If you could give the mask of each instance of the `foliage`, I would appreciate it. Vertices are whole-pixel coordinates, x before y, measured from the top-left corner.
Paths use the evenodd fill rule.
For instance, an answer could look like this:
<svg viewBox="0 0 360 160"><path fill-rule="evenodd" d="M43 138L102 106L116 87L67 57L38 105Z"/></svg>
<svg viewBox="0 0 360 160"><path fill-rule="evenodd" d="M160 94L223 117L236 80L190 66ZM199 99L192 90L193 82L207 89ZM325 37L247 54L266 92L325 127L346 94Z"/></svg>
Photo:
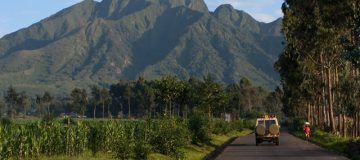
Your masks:
<svg viewBox="0 0 360 160"><path fill-rule="evenodd" d="M167 155L171 155L177 158L178 159L182 159L184 155L184 154L180 149L184 147L188 142L188 136L189 134L185 124L182 122L177 122L177 120L173 119L163 119L156 122L154 123L158 124L151 127L154 127L151 129L153 133L150 144L151 143L152 145L154 150L160 153Z"/></svg>
<svg viewBox="0 0 360 160"><path fill-rule="evenodd" d="M196 112L192 114L193 115L189 118L188 127L192 134L191 137L191 141L193 144L204 143L206 144L210 142L210 135L211 131L209 127L210 127L210 119L204 115L205 114L198 112Z"/></svg>

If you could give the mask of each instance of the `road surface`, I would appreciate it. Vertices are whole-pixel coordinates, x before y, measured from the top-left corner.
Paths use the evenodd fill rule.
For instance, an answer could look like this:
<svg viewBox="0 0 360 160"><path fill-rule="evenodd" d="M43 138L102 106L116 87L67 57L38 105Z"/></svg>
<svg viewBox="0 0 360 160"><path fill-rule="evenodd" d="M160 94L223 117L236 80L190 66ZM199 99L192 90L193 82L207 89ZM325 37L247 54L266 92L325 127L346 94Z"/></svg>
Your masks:
<svg viewBox="0 0 360 160"><path fill-rule="evenodd" d="M331 160L344 160L348 158L340 156L330 151L328 151L320 147L306 141L304 141L291 135L285 131L281 131L280 143L279 147L272 143L264 142L258 146L255 145L255 138L254 134L249 135L238 138L224 149L222 153L221 152L215 160L257 160L261 159L272 160Z"/></svg>

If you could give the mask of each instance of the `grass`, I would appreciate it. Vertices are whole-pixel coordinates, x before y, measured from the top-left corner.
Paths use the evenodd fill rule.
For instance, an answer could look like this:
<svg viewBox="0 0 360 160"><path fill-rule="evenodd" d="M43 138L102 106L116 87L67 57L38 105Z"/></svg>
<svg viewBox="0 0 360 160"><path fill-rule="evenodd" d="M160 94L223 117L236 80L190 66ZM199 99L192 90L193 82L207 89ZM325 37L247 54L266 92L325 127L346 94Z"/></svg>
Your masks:
<svg viewBox="0 0 360 160"><path fill-rule="evenodd" d="M249 134L253 131L249 129L245 129L242 131L233 131L225 135L217 135L213 134L212 136L211 145L204 145L206 144L200 145L195 145L191 144L185 147L183 150L185 154L185 159L190 160L200 160L202 159L213 151L218 147L225 143L227 141L232 138ZM172 160L173 158L161 154L156 153L152 154L151 154L149 159L152 160Z"/></svg>
<svg viewBox="0 0 360 160"><path fill-rule="evenodd" d="M311 132L310 139L311 142L316 144L322 147L336 152L340 154L345 155L345 151L347 144L353 140L354 139L349 138L345 138L340 136L325 132L321 130L316 130ZM305 139L303 132L297 131L291 133L294 135L300 138ZM356 156L354 157L350 157L354 160L360 160L360 157Z"/></svg>
<svg viewBox="0 0 360 160"><path fill-rule="evenodd" d="M91 152L87 152L83 154L78 156L69 156L63 155L51 157L46 157L46 156L38 158L41 160L49 160L47 159L56 160L115 160L110 153L104 153L100 152L95 155L94 156Z"/></svg>

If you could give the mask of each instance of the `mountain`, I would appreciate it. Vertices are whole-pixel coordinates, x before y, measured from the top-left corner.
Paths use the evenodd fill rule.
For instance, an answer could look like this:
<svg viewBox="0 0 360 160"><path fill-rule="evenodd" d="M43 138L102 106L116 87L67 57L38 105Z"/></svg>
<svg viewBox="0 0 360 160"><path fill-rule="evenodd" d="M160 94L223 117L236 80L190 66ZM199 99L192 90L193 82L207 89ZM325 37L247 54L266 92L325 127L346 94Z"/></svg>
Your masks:
<svg viewBox="0 0 360 160"><path fill-rule="evenodd" d="M214 12L210 12L203 0L105 0L98 2L91 0L84 1L61 11L28 27L0 38L0 83L0 89L5 89L10 85L35 93L45 90L53 92L67 92L75 87L86 87L90 84L96 84L106 86L121 79L134 80L139 76L143 76L148 79L154 79L169 74L176 75L181 78L186 79L192 76L201 77L211 74L216 80L228 83L237 82L243 77L249 78L254 84L272 88L279 84L279 77L273 68L273 64L283 48L282 44L283 38L280 32L282 20L277 20L271 23L264 23L258 22L245 12L234 9L231 5L221 5Z"/></svg>

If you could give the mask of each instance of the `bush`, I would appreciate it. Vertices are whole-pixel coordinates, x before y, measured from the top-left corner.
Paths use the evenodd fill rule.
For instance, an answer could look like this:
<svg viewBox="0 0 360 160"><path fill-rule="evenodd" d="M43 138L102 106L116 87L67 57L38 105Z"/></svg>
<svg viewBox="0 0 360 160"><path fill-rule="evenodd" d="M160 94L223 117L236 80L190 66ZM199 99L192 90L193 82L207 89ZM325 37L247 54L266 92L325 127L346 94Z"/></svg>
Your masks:
<svg viewBox="0 0 360 160"><path fill-rule="evenodd" d="M196 112L197 113L194 113L190 116L188 124L188 127L191 133L191 141L193 144L204 143L210 143L210 136L211 130L209 129L209 125L210 126L208 117L200 113Z"/></svg>
<svg viewBox="0 0 360 160"><path fill-rule="evenodd" d="M254 129L256 121L255 119L244 119L243 122L243 127L245 128Z"/></svg>
<svg viewBox="0 0 360 160"><path fill-rule="evenodd" d="M8 118L1 118L0 121L0 125L3 126L8 126L12 124L11 120Z"/></svg>
<svg viewBox="0 0 360 160"><path fill-rule="evenodd" d="M234 129L232 128L236 126L231 124L233 124L233 122L227 122L221 119L212 119L212 124L211 122L212 126L212 133L217 134L225 134L231 131L232 130Z"/></svg>
<svg viewBox="0 0 360 160"><path fill-rule="evenodd" d="M242 131L244 128L244 120L238 120L231 122L231 130Z"/></svg>
<svg viewBox="0 0 360 160"><path fill-rule="evenodd" d="M286 123L287 126L290 131L303 131L304 122L305 124L306 120L303 118L295 118L291 119L288 119Z"/></svg>
<svg viewBox="0 0 360 160"><path fill-rule="evenodd" d="M178 122L174 119L163 119L154 122L151 129L152 134L151 135L151 144L156 152L175 157L178 159L180 159L184 158L184 154L181 150L181 148L185 147L188 141L188 131L186 127L186 125L181 122Z"/></svg>

